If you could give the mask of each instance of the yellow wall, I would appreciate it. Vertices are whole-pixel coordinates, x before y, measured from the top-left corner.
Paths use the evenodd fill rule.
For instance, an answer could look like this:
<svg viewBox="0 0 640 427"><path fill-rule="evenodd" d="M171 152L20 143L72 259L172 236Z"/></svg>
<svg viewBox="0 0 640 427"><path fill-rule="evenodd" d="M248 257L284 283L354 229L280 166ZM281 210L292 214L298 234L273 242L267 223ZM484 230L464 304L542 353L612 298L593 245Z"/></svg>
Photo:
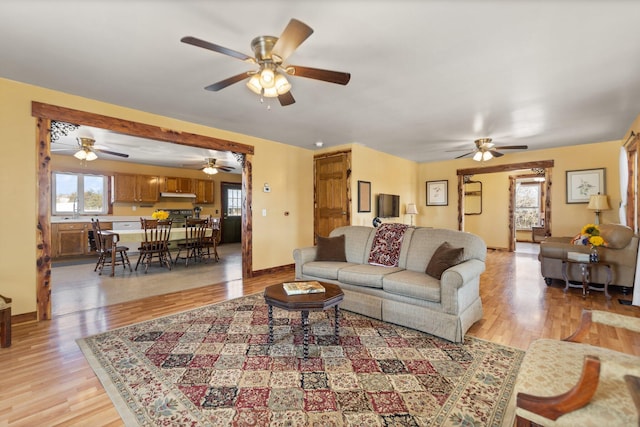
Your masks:
<svg viewBox="0 0 640 427"><path fill-rule="evenodd" d="M554 160L554 167L552 172L551 213L551 233L555 236L571 236L576 234L584 224L593 222L595 217L594 213L586 209L586 204L566 204L566 170L605 168L605 187L612 209L601 214L601 222L619 223L617 208L620 202L618 164L621 141L606 142L541 150L531 150L510 154L501 158L492 160L486 166L542 160ZM490 247L507 248L509 236L506 227L508 223L508 173L496 173L492 174L475 174L472 179L483 181L483 214L479 216L466 216L467 229L482 236ZM458 229L457 174L457 169L475 168L485 166L468 158L442 162L420 164L418 174L421 188L418 193L422 197L426 186L425 181L445 179L449 181L449 206L424 206L427 202L422 199L419 222L422 225Z"/></svg>
<svg viewBox="0 0 640 427"><path fill-rule="evenodd" d="M383 222L405 223L410 224L411 218L405 214L406 204L411 203L416 203L416 177L418 166L416 162L410 161L371 149L356 143L318 150L317 154L351 150L351 174L350 178L351 206L351 225L371 226L373 218L377 216L377 195L381 193L386 194L400 195L400 217L382 219ZM358 212L358 181L366 181L371 183L371 212Z"/></svg>
<svg viewBox="0 0 640 427"><path fill-rule="evenodd" d="M36 121L31 114L31 101L37 101L178 130L235 141L256 147L253 165L254 196L253 201L253 270L259 270L293 263L292 252L295 247L312 245L313 239L313 155L312 151L258 138L225 131L118 106L0 78L0 139L4 154L0 158L0 196L3 201L3 213L0 217L0 235L3 243L0 247L0 294L13 297L13 314L19 314L36 311L36 210L38 197L36 181L37 177ZM271 183L272 193L261 193L263 182ZM268 216L262 217L260 211L267 208ZM290 212L289 216L282 215L285 210Z"/></svg>

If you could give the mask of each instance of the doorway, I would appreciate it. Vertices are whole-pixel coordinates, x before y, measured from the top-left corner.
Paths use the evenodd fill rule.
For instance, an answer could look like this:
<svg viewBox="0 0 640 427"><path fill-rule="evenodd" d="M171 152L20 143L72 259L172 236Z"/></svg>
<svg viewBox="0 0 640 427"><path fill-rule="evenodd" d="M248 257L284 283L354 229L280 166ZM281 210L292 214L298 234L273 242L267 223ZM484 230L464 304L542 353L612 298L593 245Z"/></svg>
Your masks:
<svg viewBox="0 0 640 427"><path fill-rule="evenodd" d="M328 237L330 232L336 228L342 226L349 225L351 221L350 196L351 150L347 151L328 153L314 157L314 241L317 236Z"/></svg>
<svg viewBox="0 0 640 427"><path fill-rule="evenodd" d="M538 161L526 162L474 168L462 169L457 169L458 183L458 208L459 230L468 231L465 227L465 200L464 187L465 181L468 181L470 176L475 176L475 179L479 179L476 175L527 170L536 175L540 176L544 176L545 181L544 186L544 199L543 204L544 208L544 223L547 230L551 230L551 192L553 160ZM516 228L514 218L514 186L510 183L508 203L505 199L506 196L502 196L496 197L505 200L505 209L510 213L504 217L504 222L508 224L505 231L508 235L507 250L513 253L516 249ZM483 197L490 198L492 189L484 185L483 190ZM495 217L490 218L493 224L497 221ZM496 247L496 249L505 248L501 245ZM493 227L484 227L488 230Z"/></svg>
<svg viewBox="0 0 640 427"><path fill-rule="evenodd" d="M36 286L37 320L51 320L50 276L51 272L51 226L50 222L51 208L51 173L49 164L51 149L50 143L51 124L52 120L107 129L116 132L166 142L237 153L242 159L242 207L242 225L244 229L242 235L242 277L252 277L252 228L250 207L252 203L251 181L252 159L255 147L232 141L169 129L158 126L51 105L32 101L32 116L37 118L36 132L37 172L37 192L38 196L36 246Z"/></svg>
<svg viewBox="0 0 640 427"><path fill-rule="evenodd" d="M237 243L241 241L241 224L242 202L242 189L240 184L228 182L221 182L221 203L222 207L221 224L221 244L226 243Z"/></svg>

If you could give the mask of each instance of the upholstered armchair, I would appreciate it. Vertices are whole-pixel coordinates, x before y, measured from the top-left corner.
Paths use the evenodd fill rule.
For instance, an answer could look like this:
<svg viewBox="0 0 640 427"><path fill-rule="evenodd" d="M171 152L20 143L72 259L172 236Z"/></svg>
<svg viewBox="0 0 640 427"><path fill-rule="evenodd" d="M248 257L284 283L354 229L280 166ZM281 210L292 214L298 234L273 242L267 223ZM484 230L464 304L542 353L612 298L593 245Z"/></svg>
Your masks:
<svg viewBox="0 0 640 427"><path fill-rule="evenodd" d="M580 342L586 337L592 323L599 323L640 333L640 319L608 312L584 310L578 330L565 340L539 339L533 342L527 351L515 384L516 400L515 404L516 425L520 427L537 425L546 426L640 426L640 356L620 352Z"/></svg>

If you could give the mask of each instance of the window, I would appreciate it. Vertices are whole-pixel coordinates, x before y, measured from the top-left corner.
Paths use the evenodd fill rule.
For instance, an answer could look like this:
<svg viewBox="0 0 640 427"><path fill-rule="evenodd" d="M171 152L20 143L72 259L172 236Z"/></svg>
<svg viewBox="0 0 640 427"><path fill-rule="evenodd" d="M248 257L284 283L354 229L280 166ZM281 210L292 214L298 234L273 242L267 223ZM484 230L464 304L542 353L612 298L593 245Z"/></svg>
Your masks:
<svg viewBox="0 0 640 427"><path fill-rule="evenodd" d="M241 190L237 189L229 188L227 191L227 212L226 212L228 216L241 216L242 212L242 197Z"/></svg>
<svg viewBox="0 0 640 427"><path fill-rule="evenodd" d="M531 230L532 227L541 225L541 182L534 182L530 180L524 181L516 180L515 203L515 226L517 230Z"/></svg>
<svg viewBox="0 0 640 427"><path fill-rule="evenodd" d="M108 177L106 176L75 173L68 173L54 172L52 182L52 194L53 214L104 214L108 213L108 203L107 199L108 189Z"/></svg>

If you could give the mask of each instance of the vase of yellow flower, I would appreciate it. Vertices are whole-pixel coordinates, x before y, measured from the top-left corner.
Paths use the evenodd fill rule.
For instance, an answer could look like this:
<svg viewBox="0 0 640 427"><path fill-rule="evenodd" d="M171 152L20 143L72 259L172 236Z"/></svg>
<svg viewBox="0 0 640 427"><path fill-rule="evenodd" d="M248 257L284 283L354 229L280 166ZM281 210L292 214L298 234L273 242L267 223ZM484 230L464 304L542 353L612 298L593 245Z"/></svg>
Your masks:
<svg viewBox="0 0 640 427"><path fill-rule="evenodd" d="M599 262L599 254L598 249L599 247L604 245L605 242L603 238L598 234L599 235L592 235L589 239L589 243L591 244L590 261L591 262Z"/></svg>

